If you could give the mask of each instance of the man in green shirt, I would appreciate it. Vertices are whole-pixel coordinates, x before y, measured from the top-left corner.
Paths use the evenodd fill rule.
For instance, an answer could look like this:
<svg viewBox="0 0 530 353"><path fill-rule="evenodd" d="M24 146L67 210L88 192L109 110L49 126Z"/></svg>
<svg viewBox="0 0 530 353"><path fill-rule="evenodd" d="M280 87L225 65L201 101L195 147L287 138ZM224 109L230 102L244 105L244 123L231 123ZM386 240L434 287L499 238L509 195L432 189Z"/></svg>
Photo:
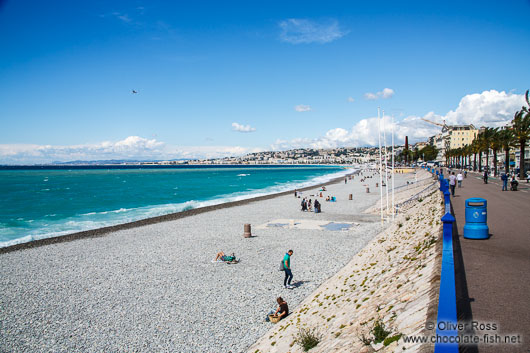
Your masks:
<svg viewBox="0 0 530 353"><path fill-rule="evenodd" d="M293 254L293 250L289 250L285 255L283 260L283 264L285 273L284 283L284 287L288 289L292 289L295 287L291 286L291 281L293 277L291 270L290 263L290 258Z"/></svg>

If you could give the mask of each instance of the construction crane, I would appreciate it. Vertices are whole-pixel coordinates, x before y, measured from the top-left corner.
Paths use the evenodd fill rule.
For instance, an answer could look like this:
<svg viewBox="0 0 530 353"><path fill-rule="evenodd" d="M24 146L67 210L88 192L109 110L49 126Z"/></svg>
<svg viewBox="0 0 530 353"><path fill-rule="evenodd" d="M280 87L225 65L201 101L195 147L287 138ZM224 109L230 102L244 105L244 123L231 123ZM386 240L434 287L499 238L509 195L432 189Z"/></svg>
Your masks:
<svg viewBox="0 0 530 353"><path fill-rule="evenodd" d="M420 119L431 124L436 125L442 127L442 132L450 130L450 128L449 126L445 124L445 120L443 120L443 124L438 123L422 118Z"/></svg>
<svg viewBox="0 0 530 353"><path fill-rule="evenodd" d="M438 123L422 118L420 119L422 120L429 123L439 126L443 127L446 126L445 121L445 119L443 123L443 124Z"/></svg>

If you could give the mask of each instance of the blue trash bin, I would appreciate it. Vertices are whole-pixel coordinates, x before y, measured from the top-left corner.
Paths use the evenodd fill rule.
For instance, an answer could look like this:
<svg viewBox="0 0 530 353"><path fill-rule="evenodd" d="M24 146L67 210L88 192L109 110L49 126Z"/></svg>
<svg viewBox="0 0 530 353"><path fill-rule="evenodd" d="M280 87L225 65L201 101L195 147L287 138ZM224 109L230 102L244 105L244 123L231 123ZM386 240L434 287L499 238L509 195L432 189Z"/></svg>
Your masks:
<svg viewBox="0 0 530 353"><path fill-rule="evenodd" d="M463 230L463 234L464 238L471 239L489 239L489 229L487 225L487 200L480 198L470 198L465 201L465 219L466 223Z"/></svg>

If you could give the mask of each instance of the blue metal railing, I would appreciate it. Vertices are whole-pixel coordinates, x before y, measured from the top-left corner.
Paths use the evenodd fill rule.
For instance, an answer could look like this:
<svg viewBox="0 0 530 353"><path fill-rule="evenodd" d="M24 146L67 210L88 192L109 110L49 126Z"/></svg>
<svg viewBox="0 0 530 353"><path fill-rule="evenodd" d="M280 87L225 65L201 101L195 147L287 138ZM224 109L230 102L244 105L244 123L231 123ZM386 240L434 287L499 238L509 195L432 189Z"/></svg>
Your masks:
<svg viewBox="0 0 530 353"><path fill-rule="evenodd" d="M455 275L453 251L453 226L455 219L451 213L450 197L448 181L441 175L439 176L440 190L444 195L445 213L441 220L443 223L443 239L442 262L439 296L436 330L435 353L458 353L458 326L456 304ZM435 173L434 169L429 169L430 173Z"/></svg>

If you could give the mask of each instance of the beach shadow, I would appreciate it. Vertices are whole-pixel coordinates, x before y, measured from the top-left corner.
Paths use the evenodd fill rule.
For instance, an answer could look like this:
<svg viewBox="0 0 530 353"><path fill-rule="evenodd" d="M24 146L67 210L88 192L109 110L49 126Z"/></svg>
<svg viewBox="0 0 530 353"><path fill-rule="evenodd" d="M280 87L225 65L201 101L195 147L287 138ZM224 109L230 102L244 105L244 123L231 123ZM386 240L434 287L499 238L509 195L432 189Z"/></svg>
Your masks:
<svg viewBox="0 0 530 353"><path fill-rule="evenodd" d="M310 281L306 281L302 280L300 281L296 281L290 284L295 288L297 288L301 286L305 283L312 282Z"/></svg>

